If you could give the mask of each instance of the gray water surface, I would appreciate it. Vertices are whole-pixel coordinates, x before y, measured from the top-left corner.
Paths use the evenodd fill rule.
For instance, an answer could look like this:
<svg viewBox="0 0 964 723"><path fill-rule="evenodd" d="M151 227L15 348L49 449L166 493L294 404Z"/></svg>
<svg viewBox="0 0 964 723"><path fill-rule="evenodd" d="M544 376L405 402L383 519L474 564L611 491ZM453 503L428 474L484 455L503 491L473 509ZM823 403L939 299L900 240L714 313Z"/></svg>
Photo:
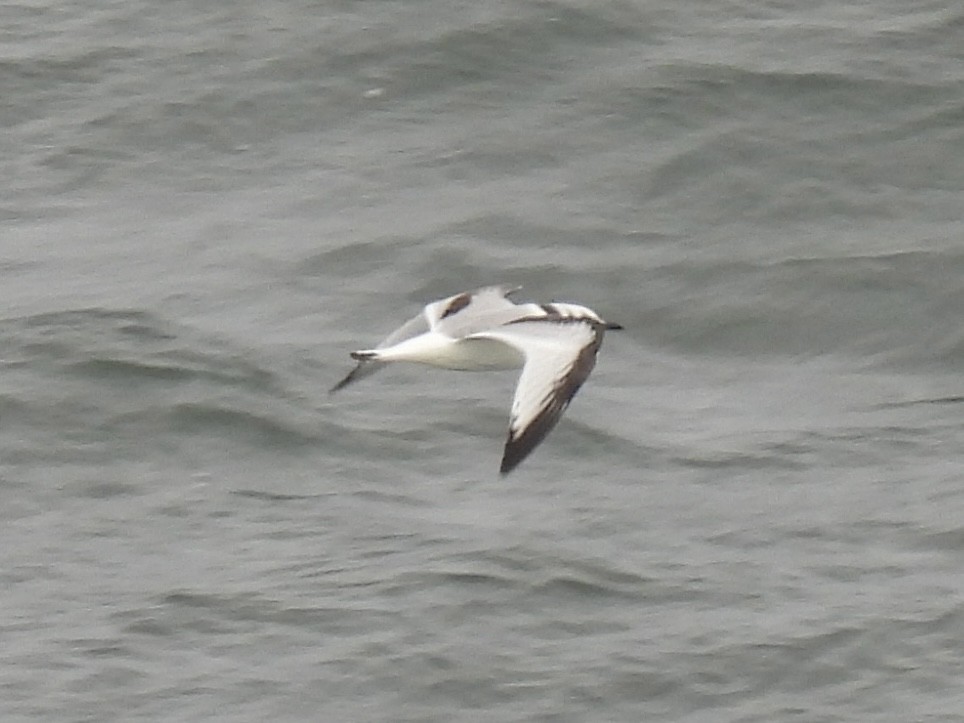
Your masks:
<svg viewBox="0 0 964 723"><path fill-rule="evenodd" d="M0 612L0 716L5 721L837 721L964 721L964 219L964 10L952 3L564 2L94 3L11 5L2 11L0 92ZM464 374L400 365L332 397L326 392L350 367L349 350L370 346L429 301L486 283L522 284L524 299L576 301L627 327L608 335L595 372L549 439L509 478L497 475L515 374Z"/></svg>

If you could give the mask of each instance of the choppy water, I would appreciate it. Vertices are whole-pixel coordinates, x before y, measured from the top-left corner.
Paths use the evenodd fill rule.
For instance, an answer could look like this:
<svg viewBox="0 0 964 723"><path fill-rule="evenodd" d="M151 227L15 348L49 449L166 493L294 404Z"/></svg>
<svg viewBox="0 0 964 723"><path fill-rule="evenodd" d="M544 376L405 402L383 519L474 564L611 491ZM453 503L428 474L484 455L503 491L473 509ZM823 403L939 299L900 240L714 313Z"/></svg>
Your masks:
<svg viewBox="0 0 964 723"><path fill-rule="evenodd" d="M952 3L570 2L93 3L7 5L0 33L0 223L0 716L3 720L702 721L955 721L964 719L964 219L964 10ZM512 477L496 475L514 377L395 368L331 398L326 391L349 367L348 350L372 343L427 301L490 281L522 284L531 299L583 302L627 328L608 336L596 371L554 433Z"/></svg>

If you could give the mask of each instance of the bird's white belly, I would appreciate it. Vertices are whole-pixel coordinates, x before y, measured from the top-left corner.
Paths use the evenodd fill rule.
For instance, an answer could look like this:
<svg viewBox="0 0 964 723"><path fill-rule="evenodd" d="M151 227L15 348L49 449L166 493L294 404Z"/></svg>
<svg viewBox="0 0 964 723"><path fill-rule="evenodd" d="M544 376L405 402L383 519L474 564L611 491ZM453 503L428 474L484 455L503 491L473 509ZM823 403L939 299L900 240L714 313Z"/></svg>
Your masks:
<svg viewBox="0 0 964 723"><path fill-rule="evenodd" d="M467 371L482 371L520 368L524 363L525 359L523 354L515 348L502 342L490 339L476 338L459 340L440 349L436 359L426 359L425 363L444 368Z"/></svg>
<svg viewBox="0 0 964 723"><path fill-rule="evenodd" d="M430 332L399 343L389 348L378 350L376 358L382 361L406 361L420 363L443 368L468 371L479 371L503 369L514 369L523 366L525 359L524 354L516 348L499 340L477 337L456 339L440 334Z"/></svg>

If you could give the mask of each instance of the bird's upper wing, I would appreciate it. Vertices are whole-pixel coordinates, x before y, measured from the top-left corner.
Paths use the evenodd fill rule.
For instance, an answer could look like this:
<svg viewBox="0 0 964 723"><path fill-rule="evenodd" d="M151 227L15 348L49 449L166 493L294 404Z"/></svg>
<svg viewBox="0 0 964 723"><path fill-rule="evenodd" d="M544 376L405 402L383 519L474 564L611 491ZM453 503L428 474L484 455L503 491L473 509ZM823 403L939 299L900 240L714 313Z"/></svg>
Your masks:
<svg viewBox="0 0 964 723"><path fill-rule="evenodd" d="M424 313L432 330L454 338L461 338L476 332L494 328L513 320L527 316L529 305L517 305L506 297L519 289L508 285L486 286L471 292L464 292L433 303L425 307Z"/></svg>
<svg viewBox="0 0 964 723"><path fill-rule="evenodd" d="M494 330L473 334L472 337L496 339L517 348L525 355L526 360L517 384L511 410L509 430L500 471L503 475L511 471L541 442L556 424L579 388L585 382L595 365L596 357L604 333L602 325L591 319L569 318L548 315L516 321Z"/></svg>
<svg viewBox="0 0 964 723"><path fill-rule="evenodd" d="M462 338L475 332L494 328L529 315L547 313L535 304L517 305L506 297L519 289L508 285L494 285L455 295L429 304L416 316L394 331L375 348L380 349L389 347L429 331L437 331L453 338ZM363 358L353 370L329 391L333 393L354 382L369 376L384 366L385 362Z"/></svg>

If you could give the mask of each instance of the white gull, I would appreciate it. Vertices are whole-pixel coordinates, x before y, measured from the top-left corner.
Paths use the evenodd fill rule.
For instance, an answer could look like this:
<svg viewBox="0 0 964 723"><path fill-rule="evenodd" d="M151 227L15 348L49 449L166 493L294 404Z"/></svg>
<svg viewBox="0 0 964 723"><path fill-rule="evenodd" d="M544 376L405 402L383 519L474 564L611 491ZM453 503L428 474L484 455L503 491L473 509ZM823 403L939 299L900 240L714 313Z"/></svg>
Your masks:
<svg viewBox="0 0 964 723"><path fill-rule="evenodd" d="M465 292L428 304L421 313L397 329L376 347L350 353L359 364L330 391L335 392L395 361L417 362L443 368L468 371L481 371L522 368L512 404L509 429L500 471L506 475L528 456L556 424L575 394L591 373L606 329L622 329L620 325L606 322L589 308L571 303L517 304L506 297L519 289L511 286L487 286L471 292Z"/></svg>

